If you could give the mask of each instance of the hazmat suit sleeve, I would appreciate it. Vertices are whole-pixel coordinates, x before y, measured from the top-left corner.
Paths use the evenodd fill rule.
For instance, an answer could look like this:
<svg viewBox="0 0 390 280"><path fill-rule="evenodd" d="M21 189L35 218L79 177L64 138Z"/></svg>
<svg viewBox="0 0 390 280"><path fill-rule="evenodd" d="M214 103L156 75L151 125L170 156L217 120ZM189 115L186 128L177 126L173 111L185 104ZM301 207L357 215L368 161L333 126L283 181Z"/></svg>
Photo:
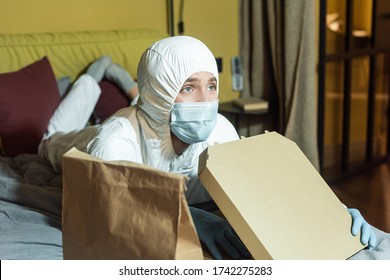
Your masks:
<svg viewBox="0 0 390 280"><path fill-rule="evenodd" d="M136 132L131 123L127 118L119 117L111 117L107 122L100 126L96 134L87 146L87 152L92 155L104 160L110 161L111 160L123 160L142 163L142 157L141 157L138 138Z"/></svg>

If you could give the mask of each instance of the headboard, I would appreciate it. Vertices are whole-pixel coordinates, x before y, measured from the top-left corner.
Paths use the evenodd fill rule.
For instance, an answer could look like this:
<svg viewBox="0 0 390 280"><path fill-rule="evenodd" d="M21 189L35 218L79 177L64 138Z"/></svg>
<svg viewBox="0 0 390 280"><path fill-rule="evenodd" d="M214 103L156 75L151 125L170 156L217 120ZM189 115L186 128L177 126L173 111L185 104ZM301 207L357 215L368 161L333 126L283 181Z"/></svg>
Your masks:
<svg viewBox="0 0 390 280"><path fill-rule="evenodd" d="M36 153L38 146L47 127L49 121L60 101L60 97L56 80L61 77L70 77L72 81L78 76L96 59L103 55L109 55L115 63L122 65L135 79L137 66L140 58L145 49L154 42L168 36L164 32L152 30L115 30L115 31L60 33L14 34L0 34L0 143L0 152L2 147L6 156L13 156L23 153ZM118 94L111 94L116 89L111 86L109 90L105 90L101 82L102 93L99 100L95 107L94 116L102 121L120 108L128 105L128 100L121 98L122 94L117 90ZM114 102L113 97L122 102ZM105 95L109 97L108 101L104 100Z"/></svg>
<svg viewBox="0 0 390 280"><path fill-rule="evenodd" d="M64 76L68 76L73 79L94 60L102 55L107 54L111 56L114 62L121 64L124 67L135 77L138 63L142 52L152 43L169 35L157 30L133 29L125 30L81 32L42 33L30 34L0 34L0 73L8 72L17 70L41 58L46 55L49 59L57 78Z"/></svg>

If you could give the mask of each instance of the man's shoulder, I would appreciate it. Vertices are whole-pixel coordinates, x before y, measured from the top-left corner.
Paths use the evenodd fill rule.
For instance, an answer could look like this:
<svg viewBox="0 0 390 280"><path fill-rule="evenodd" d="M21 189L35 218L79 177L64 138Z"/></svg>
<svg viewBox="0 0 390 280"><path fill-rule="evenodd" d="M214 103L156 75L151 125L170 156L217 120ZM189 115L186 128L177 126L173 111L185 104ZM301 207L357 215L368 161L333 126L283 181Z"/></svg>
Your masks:
<svg viewBox="0 0 390 280"><path fill-rule="evenodd" d="M218 114L216 126L215 127L210 135L209 139L207 140L208 144L214 145L212 144L216 143L222 143L231 141L236 140L239 138L236 130L232 124L227 118L220 114Z"/></svg>
<svg viewBox="0 0 390 280"><path fill-rule="evenodd" d="M217 118L217 120L216 129L223 130L224 130L228 133L235 134L237 134L236 130L232 123L224 116L218 113ZM237 136L238 138L238 135Z"/></svg>
<svg viewBox="0 0 390 280"><path fill-rule="evenodd" d="M137 137L138 133L138 129L137 120L134 114L130 111L126 112L117 113L112 116L100 125L97 131L97 136L101 137L103 134L106 138L119 137L128 138L132 138Z"/></svg>

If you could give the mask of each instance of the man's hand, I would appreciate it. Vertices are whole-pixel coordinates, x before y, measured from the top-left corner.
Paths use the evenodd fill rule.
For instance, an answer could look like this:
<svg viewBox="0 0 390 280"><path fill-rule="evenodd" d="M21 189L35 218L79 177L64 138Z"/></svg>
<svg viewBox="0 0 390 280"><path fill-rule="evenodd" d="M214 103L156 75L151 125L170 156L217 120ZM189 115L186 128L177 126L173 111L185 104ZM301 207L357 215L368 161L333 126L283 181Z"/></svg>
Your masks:
<svg viewBox="0 0 390 280"><path fill-rule="evenodd" d="M360 230L361 234L361 243L364 245L368 245L369 250L370 249L374 249L377 244L376 238L374 233L371 227L365 220L359 211L359 210L352 208L348 208L348 212L351 214L352 218L352 224L351 231L352 235L356 236L359 232Z"/></svg>
<svg viewBox="0 0 390 280"><path fill-rule="evenodd" d="M250 254L246 247L234 232L229 223L224 219L214 214L195 207L190 207L190 211L199 237L200 241L206 245L212 255L216 259L223 259L218 247L224 250L230 258L234 259L249 258Z"/></svg>

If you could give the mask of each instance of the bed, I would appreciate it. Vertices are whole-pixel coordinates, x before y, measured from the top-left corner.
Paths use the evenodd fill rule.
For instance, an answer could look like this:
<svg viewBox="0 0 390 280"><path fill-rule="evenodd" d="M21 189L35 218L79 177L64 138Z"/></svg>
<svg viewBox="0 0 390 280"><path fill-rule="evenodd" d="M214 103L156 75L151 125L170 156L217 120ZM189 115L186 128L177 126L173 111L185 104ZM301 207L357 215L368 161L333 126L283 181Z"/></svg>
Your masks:
<svg viewBox="0 0 390 280"><path fill-rule="evenodd" d="M63 33L25 34L0 34L0 144L2 156L0 156L0 259L63 259L61 226L62 176L54 171L48 162L37 155L37 147L48 120L61 98L61 82L65 76L73 81L90 62L104 54L110 54L114 61L121 64L135 77L137 64L142 52L153 42L167 36L159 31L151 30L114 30L116 31ZM95 112L101 121L120 106L125 106L127 102L112 85L101 85L103 98L101 112ZM379 244L375 250L363 250L351 259L390 259L390 235L375 228ZM110 108L106 106L116 104Z"/></svg>
<svg viewBox="0 0 390 280"><path fill-rule="evenodd" d="M33 154L22 154L12 158L8 157L0 157L0 259L62 259L61 213L62 181L61 175L54 172L49 163L38 156Z"/></svg>
<svg viewBox="0 0 390 280"><path fill-rule="evenodd" d="M61 95L67 90L61 86L64 80L74 81L91 62L103 55L109 54L113 61L122 65L135 78L138 61L143 51L152 43L168 35L158 30L131 29L129 30L97 31L90 32L19 34L0 34L0 189L0 259L62 259L61 211L62 195L62 176L54 171L49 162L37 156L37 150L40 139L51 115L61 99ZM102 121L116 110L129 104L130 100L113 84L104 79L100 84L102 93L90 122Z"/></svg>

